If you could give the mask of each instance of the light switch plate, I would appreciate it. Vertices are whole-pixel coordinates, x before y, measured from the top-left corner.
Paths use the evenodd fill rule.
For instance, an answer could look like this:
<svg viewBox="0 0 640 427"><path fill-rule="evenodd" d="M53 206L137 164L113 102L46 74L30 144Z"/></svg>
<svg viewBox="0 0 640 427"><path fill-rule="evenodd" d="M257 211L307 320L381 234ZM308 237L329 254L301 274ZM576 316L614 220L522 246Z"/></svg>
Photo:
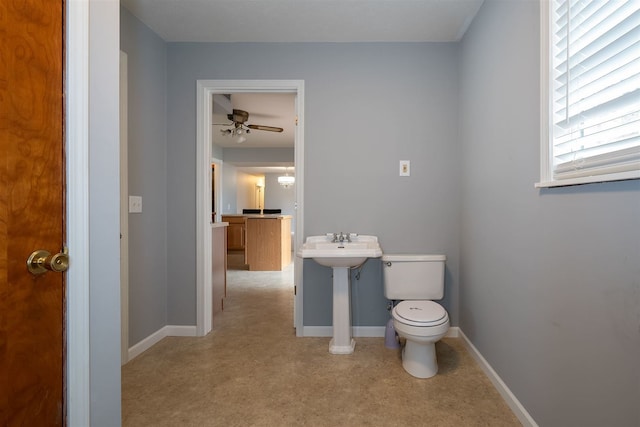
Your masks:
<svg viewBox="0 0 640 427"><path fill-rule="evenodd" d="M399 176L410 176L410 161L408 160L400 160L399 172Z"/></svg>
<svg viewBox="0 0 640 427"><path fill-rule="evenodd" d="M142 197L140 196L129 196L129 213L142 213Z"/></svg>

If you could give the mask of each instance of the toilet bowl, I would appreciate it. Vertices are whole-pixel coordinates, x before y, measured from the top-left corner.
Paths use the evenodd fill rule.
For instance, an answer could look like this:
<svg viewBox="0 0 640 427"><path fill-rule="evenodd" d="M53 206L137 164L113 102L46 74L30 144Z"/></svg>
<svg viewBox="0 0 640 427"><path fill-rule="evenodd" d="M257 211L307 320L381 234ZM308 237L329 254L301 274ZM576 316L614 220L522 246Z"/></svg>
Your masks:
<svg viewBox="0 0 640 427"><path fill-rule="evenodd" d="M435 302L426 300L412 300L399 302L392 310L392 315L394 327L398 335L406 340L402 353L402 366L411 375L418 378L429 378L437 374L438 368L435 347L435 343L445 336L448 331L450 324L448 314L444 308Z"/></svg>
<svg viewBox="0 0 640 427"><path fill-rule="evenodd" d="M440 255L382 254L385 297L396 303L391 311L394 329L400 338L404 338L405 342L402 352L402 366L411 375L418 378L429 378L437 374L438 368L436 356L435 343L445 336L448 331L450 323L447 311L439 303L432 301L442 299L444 294L444 269L446 256Z"/></svg>

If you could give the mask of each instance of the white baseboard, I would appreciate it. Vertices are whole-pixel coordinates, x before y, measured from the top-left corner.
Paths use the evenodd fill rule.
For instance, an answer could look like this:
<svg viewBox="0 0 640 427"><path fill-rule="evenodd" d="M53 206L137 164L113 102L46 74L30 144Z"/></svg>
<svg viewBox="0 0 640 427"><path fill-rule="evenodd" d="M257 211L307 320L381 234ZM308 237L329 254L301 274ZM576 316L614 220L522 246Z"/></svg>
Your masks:
<svg viewBox="0 0 640 427"><path fill-rule="evenodd" d="M386 327L382 326L354 326L352 329L352 337L384 337ZM303 326L303 337L333 337L333 326Z"/></svg>
<svg viewBox="0 0 640 427"><path fill-rule="evenodd" d="M385 337L386 326L354 326L352 329L352 336L357 337ZM333 330L332 326L304 326L302 336L307 337L329 337L333 336ZM446 337L459 337L459 327L451 327L447 333Z"/></svg>
<svg viewBox="0 0 640 427"><path fill-rule="evenodd" d="M523 426L528 427L539 427L535 421L490 365L477 349L470 341L463 332L462 330L459 330L459 334L470 353L478 363L505 401L514 413Z"/></svg>
<svg viewBox="0 0 640 427"><path fill-rule="evenodd" d="M194 337L197 336L197 326L170 325L168 325L162 328L166 330L166 336L190 336Z"/></svg>
<svg viewBox="0 0 640 427"><path fill-rule="evenodd" d="M303 326L303 330L302 337L330 337L333 335L331 326Z"/></svg>
<svg viewBox="0 0 640 427"><path fill-rule="evenodd" d="M450 327L445 337L450 338L458 338L460 333L460 331L459 327Z"/></svg>
<svg viewBox="0 0 640 427"><path fill-rule="evenodd" d="M164 338L170 336L196 336L196 326L167 325L140 341L136 344L128 349L128 361L132 360L156 344Z"/></svg>
<svg viewBox="0 0 640 427"><path fill-rule="evenodd" d="M353 326L352 329L352 335L355 337L385 337L385 332L386 326Z"/></svg>

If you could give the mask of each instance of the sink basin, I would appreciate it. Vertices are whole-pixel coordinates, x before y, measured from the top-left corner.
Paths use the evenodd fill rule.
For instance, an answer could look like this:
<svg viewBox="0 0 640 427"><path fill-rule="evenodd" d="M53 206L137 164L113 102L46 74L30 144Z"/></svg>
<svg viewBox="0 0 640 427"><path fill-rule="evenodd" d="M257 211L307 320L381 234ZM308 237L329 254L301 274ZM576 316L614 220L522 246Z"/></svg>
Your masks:
<svg viewBox="0 0 640 427"><path fill-rule="evenodd" d="M356 236L352 237L351 242L346 241L342 242L331 242L332 237L326 236L309 236L298 252L298 256L305 258L313 258L318 264L329 267L356 267L361 265L369 258L376 258L381 256L382 252L376 236Z"/></svg>
<svg viewBox="0 0 640 427"><path fill-rule="evenodd" d="M369 258L376 258L382 256L382 251L376 236L360 236L352 235L351 241L333 242L333 234L322 236L309 236L296 254L301 258L312 258L317 264L333 268L333 306L332 310L333 324L333 336L329 344L329 352L333 354L350 354L354 352L355 342L351 335L350 274L350 268L360 266Z"/></svg>

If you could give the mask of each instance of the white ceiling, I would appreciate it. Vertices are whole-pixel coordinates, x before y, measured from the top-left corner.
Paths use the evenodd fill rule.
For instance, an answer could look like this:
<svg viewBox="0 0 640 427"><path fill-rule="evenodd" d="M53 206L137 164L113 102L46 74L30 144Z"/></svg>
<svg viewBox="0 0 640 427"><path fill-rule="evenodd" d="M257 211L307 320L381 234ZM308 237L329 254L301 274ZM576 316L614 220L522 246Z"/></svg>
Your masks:
<svg viewBox="0 0 640 427"><path fill-rule="evenodd" d="M484 0L122 0L122 4L133 14L167 42L444 42L460 40Z"/></svg>
<svg viewBox="0 0 640 427"><path fill-rule="evenodd" d="M222 134L221 130L231 129L232 122L228 120L226 111L214 102L212 124L212 136L214 144L222 147L245 148L294 148L295 111L294 94L286 93L236 93L231 95L229 108L243 110L249 112L249 118L245 124L264 125L284 128L282 133L257 130L251 130L250 134L246 135L246 141L239 144L232 137Z"/></svg>

